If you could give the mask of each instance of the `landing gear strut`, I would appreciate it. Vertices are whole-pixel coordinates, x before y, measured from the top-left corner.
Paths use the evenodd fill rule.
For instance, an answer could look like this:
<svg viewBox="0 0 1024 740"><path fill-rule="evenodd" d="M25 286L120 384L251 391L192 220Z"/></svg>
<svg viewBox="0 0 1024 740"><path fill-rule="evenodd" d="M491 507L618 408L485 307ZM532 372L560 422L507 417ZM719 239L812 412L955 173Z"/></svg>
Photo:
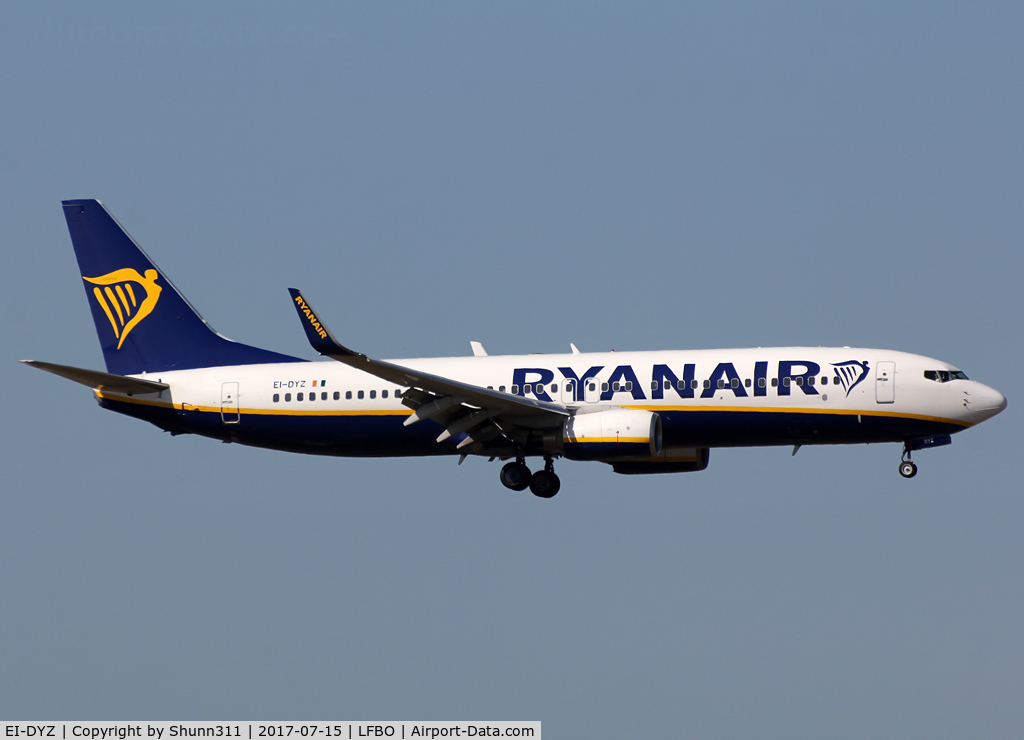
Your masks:
<svg viewBox="0 0 1024 740"><path fill-rule="evenodd" d="M556 495L560 488L560 481L557 475L554 473L553 462L550 457L545 457L545 470L538 471L531 477L529 485L532 493L537 496L543 498L550 498Z"/></svg>
<svg viewBox="0 0 1024 740"><path fill-rule="evenodd" d="M906 478L913 478L917 473L917 468L916 464L912 462L910 446L909 442L905 442L903 453L899 467L900 475Z"/></svg>
<svg viewBox="0 0 1024 740"><path fill-rule="evenodd" d="M531 485L531 472L525 463L524 459L520 457L514 462L507 463L502 469L500 473L500 479L502 484L511 490L520 491L524 490Z"/></svg>

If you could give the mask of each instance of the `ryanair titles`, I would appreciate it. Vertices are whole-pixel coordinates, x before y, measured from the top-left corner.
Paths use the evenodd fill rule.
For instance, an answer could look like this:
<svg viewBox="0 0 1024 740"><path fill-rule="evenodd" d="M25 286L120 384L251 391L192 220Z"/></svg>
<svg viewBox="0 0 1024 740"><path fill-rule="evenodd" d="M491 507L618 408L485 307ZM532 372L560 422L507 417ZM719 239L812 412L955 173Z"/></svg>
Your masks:
<svg viewBox="0 0 1024 740"><path fill-rule="evenodd" d="M301 313L305 315L315 333L323 339L327 338L327 333L312 310L299 294L294 299Z"/></svg>
<svg viewBox="0 0 1024 740"><path fill-rule="evenodd" d="M807 395L819 395L818 386L838 385L847 395L869 374L869 363L853 360L832 364L823 369L819 363L807 360L780 360L774 368L775 372L769 376L769 361L754 362L753 373L742 376L731 362L718 363L708 376L698 379L695 364L687 363L675 369L666 364L656 364L651 367L649 383L642 383L632 365L618 365L605 376L605 366L594 366L581 373L570 367L558 367L563 379L556 382L554 370L546 368L516 368L513 372L511 393L522 396L532 393L538 400L553 401L548 391L559 387L572 396L573 401L609 401L618 393L629 393L633 400L659 400L676 396L683 399L712 398L720 391L731 392L736 397L766 397L771 387L773 395L790 396L795 388Z"/></svg>

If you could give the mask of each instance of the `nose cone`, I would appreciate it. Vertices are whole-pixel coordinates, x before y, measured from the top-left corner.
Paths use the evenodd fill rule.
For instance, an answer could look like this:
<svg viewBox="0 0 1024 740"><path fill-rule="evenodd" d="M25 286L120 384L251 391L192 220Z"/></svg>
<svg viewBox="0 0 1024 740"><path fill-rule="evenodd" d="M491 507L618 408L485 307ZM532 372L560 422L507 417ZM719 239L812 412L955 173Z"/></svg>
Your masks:
<svg viewBox="0 0 1024 740"><path fill-rule="evenodd" d="M983 421L996 415L1005 409L1007 405L1007 400L999 391L979 383L971 392L969 404L972 414L978 422Z"/></svg>

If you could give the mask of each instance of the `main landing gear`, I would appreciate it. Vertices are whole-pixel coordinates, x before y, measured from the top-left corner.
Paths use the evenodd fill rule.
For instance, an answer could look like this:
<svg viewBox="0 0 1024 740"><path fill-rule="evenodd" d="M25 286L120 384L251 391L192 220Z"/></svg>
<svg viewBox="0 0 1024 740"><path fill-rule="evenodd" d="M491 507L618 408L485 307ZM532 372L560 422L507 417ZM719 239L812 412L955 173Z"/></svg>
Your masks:
<svg viewBox="0 0 1024 740"><path fill-rule="evenodd" d="M912 462L911 457L910 442L905 442L903 453L899 467L900 475L907 479L912 478L917 474L918 469L915 463Z"/></svg>
<svg viewBox="0 0 1024 740"><path fill-rule="evenodd" d="M524 458L520 457L514 462L507 463L501 470L500 479L503 485L512 490L521 491L529 487L533 494L542 498L550 498L556 495L560 488L560 481L553 468L553 460L549 457L545 457L545 468L532 474L526 464Z"/></svg>

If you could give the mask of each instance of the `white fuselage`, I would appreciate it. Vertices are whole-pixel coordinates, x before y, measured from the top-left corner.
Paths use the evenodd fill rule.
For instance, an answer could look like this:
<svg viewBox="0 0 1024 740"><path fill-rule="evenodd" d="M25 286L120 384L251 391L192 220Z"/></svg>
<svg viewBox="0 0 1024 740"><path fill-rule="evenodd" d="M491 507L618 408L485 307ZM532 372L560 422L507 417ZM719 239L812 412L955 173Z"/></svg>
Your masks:
<svg viewBox="0 0 1024 740"><path fill-rule="evenodd" d="M949 433L965 429L998 413L1006 405L1002 394L978 382L956 377L942 382L925 374L955 376L959 371L948 363L903 352L858 348L783 347L777 348L625 352L400 359L396 364L478 386L561 404L575 415L615 407L650 410L664 417L666 439L689 445L717 446L896 441L935 432ZM345 438L354 436L354 454L428 454L417 440L416 451L400 449L379 424L386 419L398 421L412 413L398 394L406 389L337 362L302 362L205 368L139 376L169 384L171 388L158 396L131 398L99 391L102 400L174 410L182 431L228 437L236 441L287 448L326 445L332 454L345 454ZM374 453L364 443L380 439L383 447ZM360 421L376 423L360 439Z"/></svg>

